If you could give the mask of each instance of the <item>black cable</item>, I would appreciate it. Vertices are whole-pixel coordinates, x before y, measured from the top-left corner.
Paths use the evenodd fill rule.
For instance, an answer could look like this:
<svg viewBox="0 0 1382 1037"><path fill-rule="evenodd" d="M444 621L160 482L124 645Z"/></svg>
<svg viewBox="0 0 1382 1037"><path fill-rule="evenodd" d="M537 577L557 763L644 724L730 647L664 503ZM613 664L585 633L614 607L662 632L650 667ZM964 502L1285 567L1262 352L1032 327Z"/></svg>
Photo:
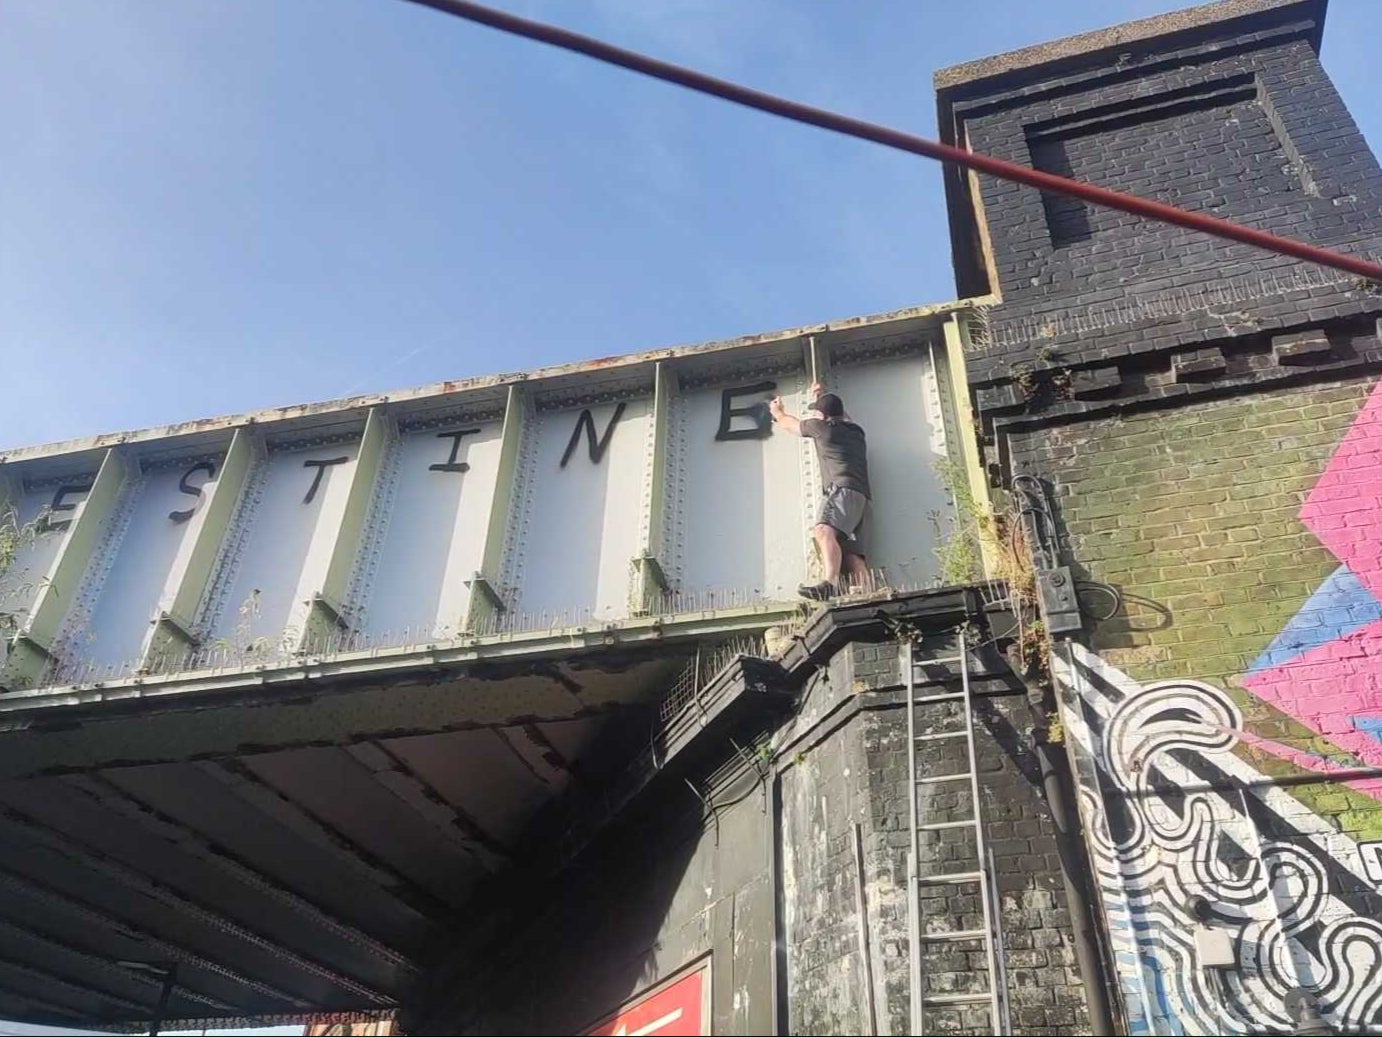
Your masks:
<svg viewBox="0 0 1382 1037"><path fill-rule="evenodd" d="M1089 618L1096 622L1103 622L1113 618L1123 608L1123 601L1121 593L1117 588L1106 582L1094 580L1077 580L1075 582L1077 601L1082 588L1089 589L1105 594L1110 598L1112 605L1105 614L1099 615L1081 605L1081 611Z"/></svg>

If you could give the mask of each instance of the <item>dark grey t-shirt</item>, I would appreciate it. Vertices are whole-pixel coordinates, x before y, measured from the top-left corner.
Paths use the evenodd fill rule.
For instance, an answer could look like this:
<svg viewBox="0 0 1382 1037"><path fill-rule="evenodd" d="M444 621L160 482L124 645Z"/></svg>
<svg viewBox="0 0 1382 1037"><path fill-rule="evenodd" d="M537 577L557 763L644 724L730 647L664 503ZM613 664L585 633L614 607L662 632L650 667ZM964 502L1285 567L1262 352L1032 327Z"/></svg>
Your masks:
<svg viewBox="0 0 1382 1037"><path fill-rule="evenodd" d="M832 485L855 490L871 498L865 436L864 430L856 424L843 418L825 419L809 418L800 422L801 434L814 440L824 485Z"/></svg>

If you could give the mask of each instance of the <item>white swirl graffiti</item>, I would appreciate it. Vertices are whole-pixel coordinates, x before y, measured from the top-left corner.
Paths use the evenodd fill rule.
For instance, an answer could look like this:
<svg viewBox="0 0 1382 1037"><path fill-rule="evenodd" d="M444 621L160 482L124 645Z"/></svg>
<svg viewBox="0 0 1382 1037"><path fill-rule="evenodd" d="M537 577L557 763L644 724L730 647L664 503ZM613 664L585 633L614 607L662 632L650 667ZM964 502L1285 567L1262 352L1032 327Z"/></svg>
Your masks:
<svg viewBox="0 0 1382 1037"><path fill-rule="evenodd" d="M1382 900L1368 864L1372 844L1360 845L1235 753L1242 725L1242 713L1225 691L1195 680L1141 684L1078 646L1056 665L1079 785L1078 797L1132 1033L1160 1034L1293 1033L1285 1002L1294 988L1314 992L1321 1013L1338 1032L1382 1033L1382 923L1374 919ZM1236 958L1229 968L1206 968L1195 935L1202 927L1228 933Z"/></svg>

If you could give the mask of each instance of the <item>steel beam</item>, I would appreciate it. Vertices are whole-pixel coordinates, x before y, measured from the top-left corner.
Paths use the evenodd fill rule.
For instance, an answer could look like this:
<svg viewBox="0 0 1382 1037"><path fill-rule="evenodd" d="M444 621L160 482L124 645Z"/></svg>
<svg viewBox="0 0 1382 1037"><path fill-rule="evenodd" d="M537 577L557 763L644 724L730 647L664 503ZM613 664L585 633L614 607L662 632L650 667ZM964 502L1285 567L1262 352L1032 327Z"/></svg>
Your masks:
<svg viewBox="0 0 1382 1037"><path fill-rule="evenodd" d="M370 408L352 471L340 522L333 535L327 566L321 585L309 600L307 618L297 647L300 652L309 654L338 650L342 638L349 630L347 595L351 576L359 553L362 535L381 466L390 438L396 434L392 420L381 407Z"/></svg>
<svg viewBox="0 0 1382 1037"><path fill-rule="evenodd" d="M80 1028L91 1022L86 1016L68 1007L47 1000L38 996L16 990L0 981L0 1001L8 1001L23 1006L31 1006L37 1010L22 1021L35 1022L47 1025L55 1025L55 1020L61 1019L75 1028Z"/></svg>
<svg viewBox="0 0 1382 1037"><path fill-rule="evenodd" d="M633 615L645 615L657 610L657 601L671 589L667 569L667 546L665 539L669 461L673 435L672 412L678 388L677 374L669 361L659 361L655 365L650 437L651 456L647 460L642 491L641 540L639 554L633 560L633 584L630 597Z"/></svg>
<svg viewBox="0 0 1382 1037"><path fill-rule="evenodd" d="M127 933L159 955L217 975L238 986L274 1000L287 1003L296 1008L310 1010L311 1005L304 1000L231 968L103 909L85 900L0 864L0 886L26 898L50 905L58 910L74 914L91 924L110 931Z"/></svg>
<svg viewBox="0 0 1382 1037"><path fill-rule="evenodd" d="M116 976L127 981L155 988L154 1001L161 983L143 972L122 967L113 960L74 946L53 936L12 920L0 913L0 930L8 931L30 941L44 945L81 961L83 965L97 972ZM220 1013L237 1011L235 1006L178 984L174 989L175 995L182 1000L202 1003ZM100 991L101 995L124 1000L132 1004L136 1003L117 994ZM92 986L93 991L101 990Z"/></svg>
<svg viewBox="0 0 1382 1037"><path fill-rule="evenodd" d="M222 873L230 880L250 888L312 925L325 930L392 966L412 971L414 966L405 954L357 928L346 923L257 869L240 861L229 847L213 844L199 833L147 803L99 772L91 772L84 777L94 788L83 791L97 799L101 806L131 820L165 844L170 852L181 852Z"/></svg>
<svg viewBox="0 0 1382 1037"><path fill-rule="evenodd" d="M494 871L511 862L510 849L461 808L453 804L395 753L375 740L348 748L346 752L380 784L447 839L475 858L488 871Z"/></svg>
<svg viewBox="0 0 1382 1037"><path fill-rule="evenodd" d="M628 648L673 646L759 630L800 617L800 605L778 602L724 609L687 612L674 616L646 616L617 621L597 630L574 633L568 628L463 638L449 643L343 652L329 659L286 662L277 665L255 664L162 676L140 676L104 681L88 686L17 690L0 697L0 734L9 726L30 727L30 720L10 721L5 715L25 715L59 707L69 720L93 710L129 708L126 700L158 698L164 707L180 697L196 698L203 707L206 695L258 692L281 685L299 689L333 680L377 683L396 682L409 676L428 676L433 679L451 669L462 670L475 663L501 665L507 662L529 662L566 657L583 650L606 651L612 645Z"/></svg>
<svg viewBox="0 0 1382 1037"><path fill-rule="evenodd" d="M508 386L501 434L500 455L488 521L485 526L480 568L469 581L470 593L461 629L471 632L488 628L494 617L505 609L501 586L504 541L510 522L515 516L519 503L513 499L530 404L525 392L515 383Z"/></svg>
<svg viewBox="0 0 1382 1037"><path fill-rule="evenodd" d="M366 877L386 894L395 897L411 908L432 920L448 917L455 909L419 886L392 866L356 843L331 825L260 777L237 759L226 759L202 768L209 774L222 780L234 793L316 845L330 850L342 863Z"/></svg>
<svg viewBox="0 0 1382 1037"><path fill-rule="evenodd" d="M177 669L179 663L197 644L193 631L196 614L207 589L222 544L256 459L257 451L253 434L244 427L235 430L216 477L204 491L204 501L191 521L197 524L191 536L187 537L176 556L167 584L168 591L159 606L158 614L144 646L141 672L157 672L166 667Z"/></svg>
<svg viewBox="0 0 1382 1037"><path fill-rule="evenodd" d="M217 930L278 960L288 967L317 977L339 988L364 997L377 1004L394 1004L394 997L283 946L225 915L171 888L129 865L114 859L86 842L52 828L35 815L16 809L11 805L3 810L12 831L19 824L21 841L35 842L49 849L80 860L84 866L108 880L128 887L203 925Z"/></svg>
<svg viewBox="0 0 1382 1037"><path fill-rule="evenodd" d="M6 676L8 682L21 685L36 683L55 658L56 642L64 620L76 598L81 581L96 550L125 483L127 467L119 448L106 450L96 477L85 499L79 504L65 537L40 585L35 599L13 641Z"/></svg>
<svg viewBox="0 0 1382 1037"><path fill-rule="evenodd" d="M81 995L106 1001L110 1003L127 1007L134 1013L133 1018L147 1017L149 1007L121 996L88 986L68 977L61 976L44 969L10 960L0 960L0 976L8 971L30 979L37 983L62 989L76 991Z"/></svg>

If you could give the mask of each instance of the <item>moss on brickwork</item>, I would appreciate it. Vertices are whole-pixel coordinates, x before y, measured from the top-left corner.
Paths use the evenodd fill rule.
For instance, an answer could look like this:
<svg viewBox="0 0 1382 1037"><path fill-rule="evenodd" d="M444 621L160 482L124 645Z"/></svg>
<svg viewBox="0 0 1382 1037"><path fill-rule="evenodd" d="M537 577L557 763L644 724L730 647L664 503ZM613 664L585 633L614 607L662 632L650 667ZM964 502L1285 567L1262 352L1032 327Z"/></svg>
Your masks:
<svg viewBox="0 0 1382 1037"><path fill-rule="evenodd" d="M1055 484L1070 551L1083 575L1115 585L1125 594L1126 610L1096 628L1091 643L1110 662L1142 681L1193 677L1228 689L1242 708L1249 732L1337 759L1347 759L1306 728L1242 688L1242 675L1339 563L1297 516L1302 504L1374 386L1369 380L1308 387L1045 431L1036 449L1045 475ZM1335 786L1294 788L1298 797L1357 837L1382 838L1382 812L1374 800ZM1244 748L1244 756L1266 774L1290 773L1294 769L1274 755Z"/></svg>

